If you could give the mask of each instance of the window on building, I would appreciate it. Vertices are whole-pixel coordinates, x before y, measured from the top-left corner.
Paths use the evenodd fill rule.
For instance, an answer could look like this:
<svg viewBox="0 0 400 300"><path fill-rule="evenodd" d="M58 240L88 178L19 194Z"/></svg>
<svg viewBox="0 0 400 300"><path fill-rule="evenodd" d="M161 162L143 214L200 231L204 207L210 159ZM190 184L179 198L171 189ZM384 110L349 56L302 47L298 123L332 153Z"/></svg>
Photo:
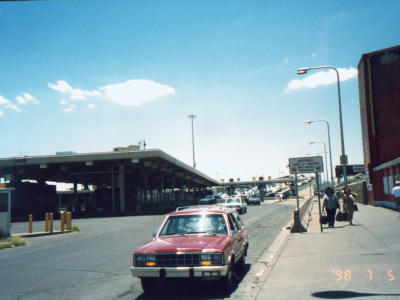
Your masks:
<svg viewBox="0 0 400 300"><path fill-rule="evenodd" d="M389 194L388 188L387 177L385 176L384 175L383 180L384 194Z"/></svg>
<svg viewBox="0 0 400 300"><path fill-rule="evenodd" d="M390 175L388 177L388 193L390 194L392 190L393 186L393 177L394 176Z"/></svg>

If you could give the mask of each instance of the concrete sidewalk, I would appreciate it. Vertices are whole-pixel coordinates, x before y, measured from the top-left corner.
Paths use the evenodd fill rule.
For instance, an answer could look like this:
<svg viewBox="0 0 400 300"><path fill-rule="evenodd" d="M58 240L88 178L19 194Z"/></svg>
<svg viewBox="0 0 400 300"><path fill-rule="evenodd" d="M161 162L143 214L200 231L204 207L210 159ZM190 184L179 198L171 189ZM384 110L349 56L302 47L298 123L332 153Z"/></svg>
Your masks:
<svg viewBox="0 0 400 300"><path fill-rule="evenodd" d="M336 222L333 229L323 226L323 234L320 230L318 207L319 203L315 202L311 216L308 232L291 234L285 246L263 282L262 286L255 299L349 299L400 299L400 220L399 213L388 209L358 204L359 210L355 214L352 227L348 222Z"/></svg>

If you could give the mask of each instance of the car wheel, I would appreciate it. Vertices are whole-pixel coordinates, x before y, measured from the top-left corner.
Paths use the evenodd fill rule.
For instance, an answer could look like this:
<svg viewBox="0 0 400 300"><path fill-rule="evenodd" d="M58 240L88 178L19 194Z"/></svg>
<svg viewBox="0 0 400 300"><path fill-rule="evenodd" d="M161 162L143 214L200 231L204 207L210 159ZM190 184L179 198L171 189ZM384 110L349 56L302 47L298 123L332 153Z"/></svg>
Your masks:
<svg viewBox="0 0 400 300"><path fill-rule="evenodd" d="M141 282L142 288L144 292L149 294L154 293L156 292L158 287L158 283L156 279L157 278L141 278Z"/></svg>
<svg viewBox="0 0 400 300"><path fill-rule="evenodd" d="M222 286L224 290L228 291L232 289L234 284L233 274L233 270L231 262L228 266L227 272L226 276L222 277L221 282L222 280Z"/></svg>
<svg viewBox="0 0 400 300"><path fill-rule="evenodd" d="M245 255L242 255L242 256L238 262L237 261L236 268L239 270L237 271L244 272L245 268Z"/></svg>

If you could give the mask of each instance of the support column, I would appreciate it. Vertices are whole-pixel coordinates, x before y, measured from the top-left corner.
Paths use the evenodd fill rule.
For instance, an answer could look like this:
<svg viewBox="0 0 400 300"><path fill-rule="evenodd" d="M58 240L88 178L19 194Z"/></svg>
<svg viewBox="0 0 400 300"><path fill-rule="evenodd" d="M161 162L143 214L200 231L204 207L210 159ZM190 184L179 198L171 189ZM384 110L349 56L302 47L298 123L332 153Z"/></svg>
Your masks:
<svg viewBox="0 0 400 300"><path fill-rule="evenodd" d="M172 195L171 193L172 197L168 200L173 201L175 201L175 178L173 175L172 180L172 185L171 183L172 189Z"/></svg>
<svg viewBox="0 0 400 300"><path fill-rule="evenodd" d="M59 209L62 205L62 194L58 194L58 207Z"/></svg>
<svg viewBox="0 0 400 300"><path fill-rule="evenodd" d="M142 188L141 186L137 186L136 191L136 212L140 213L142 210Z"/></svg>
<svg viewBox="0 0 400 300"><path fill-rule="evenodd" d="M116 199L115 194L116 181L115 177L114 168L112 168L112 183L111 181L112 188L111 192L112 204L112 213L115 214L115 197Z"/></svg>
<svg viewBox="0 0 400 300"><path fill-rule="evenodd" d="M120 200L120 211L121 213L125 212L125 174L124 165L120 164L122 165L119 165L119 182Z"/></svg>
<svg viewBox="0 0 400 300"><path fill-rule="evenodd" d="M160 182L160 202L164 202L164 175L161 175Z"/></svg>
<svg viewBox="0 0 400 300"><path fill-rule="evenodd" d="M77 184L75 181L73 184L73 204L72 202L73 211L76 212L76 204L78 201L77 185Z"/></svg>
<svg viewBox="0 0 400 300"><path fill-rule="evenodd" d="M148 204L147 202L148 186L148 173L146 168L144 171L144 194L143 199L144 197L144 203Z"/></svg>

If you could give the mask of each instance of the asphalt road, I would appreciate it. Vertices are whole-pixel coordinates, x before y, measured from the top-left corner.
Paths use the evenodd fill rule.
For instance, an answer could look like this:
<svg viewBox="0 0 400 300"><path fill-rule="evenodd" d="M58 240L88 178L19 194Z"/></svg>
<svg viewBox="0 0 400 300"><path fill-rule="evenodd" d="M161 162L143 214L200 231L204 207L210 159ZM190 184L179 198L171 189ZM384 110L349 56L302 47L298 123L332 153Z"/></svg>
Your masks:
<svg viewBox="0 0 400 300"><path fill-rule="evenodd" d="M162 295L150 296L144 295L140 284L140 280L131 276L129 269L132 263L132 254L134 250L150 239L164 217L163 215L141 216L73 220L73 224L78 225L82 232L61 235L25 238L29 246L0 250L0 299L7 299L163 299L213 299L234 298L235 289L228 294L221 291L216 283L197 282L197 283L179 281L171 288L165 290ZM241 216L248 228L250 246L246 260L248 271L251 263L255 261L271 243L291 218L294 207L294 200L275 204L264 203L260 206L250 206L247 213ZM239 284L246 275L246 271L235 276ZM19 231L17 226L27 226L23 224L14 224L14 230Z"/></svg>

